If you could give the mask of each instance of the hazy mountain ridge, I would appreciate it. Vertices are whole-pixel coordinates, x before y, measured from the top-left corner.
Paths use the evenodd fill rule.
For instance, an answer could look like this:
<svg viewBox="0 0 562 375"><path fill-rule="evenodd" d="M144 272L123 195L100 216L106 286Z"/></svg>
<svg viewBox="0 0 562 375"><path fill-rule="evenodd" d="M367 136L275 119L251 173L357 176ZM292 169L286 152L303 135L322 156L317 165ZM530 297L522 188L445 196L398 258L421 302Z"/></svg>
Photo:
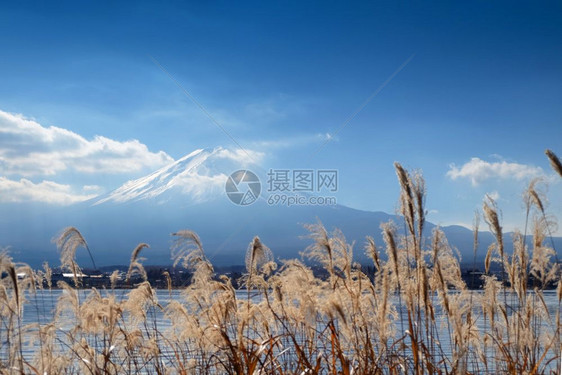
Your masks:
<svg viewBox="0 0 562 375"><path fill-rule="evenodd" d="M361 211L340 205L330 206L270 206L263 197L250 206L238 206L229 201L223 189L227 176L241 167L236 156L220 148L197 150L174 162L144 177L127 182L117 189L92 200L66 207L35 205L23 209L15 204L3 206L10 213L0 218L0 246L9 246L14 259L38 266L45 260L54 265L58 265L58 254L51 240L64 227L75 226L83 233L98 265L127 264L132 250L140 242L147 242L152 247L142 252L150 264L170 264L171 233L181 229L191 229L199 234L209 258L219 265L242 264L247 246L255 235L259 235L263 242L270 247L278 260L296 257L311 243L304 225L321 221L328 230L340 228L349 242L354 242L354 257L361 262L368 262L363 250L366 236L372 236L383 253L384 248L379 225L393 219L400 229L403 221L400 217L382 212ZM442 227L451 246L459 250L463 263L471 264L473 260L473 232L461 226ZM477 258L482 259L493 238L483 223L479 237L480 241ZM89 259L79 249L78 262L89 266ZM424 235L429 236L435 225L427 221ZM510 233L505 233L506 250L511 251ZM562 249L562 238L555 238L556 249Z"/></svg>

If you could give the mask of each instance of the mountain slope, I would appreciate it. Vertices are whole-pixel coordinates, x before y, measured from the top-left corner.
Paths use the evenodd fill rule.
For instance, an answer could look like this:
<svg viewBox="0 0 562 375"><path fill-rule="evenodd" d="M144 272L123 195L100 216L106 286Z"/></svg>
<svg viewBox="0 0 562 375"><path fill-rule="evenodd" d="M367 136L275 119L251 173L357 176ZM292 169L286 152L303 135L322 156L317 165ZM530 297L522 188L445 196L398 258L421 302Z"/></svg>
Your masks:
<svg viewBox="0 0 562 375"><path fill-rule="evenodd" d="M228 150L219 147L214 149L199 149L156 171L144 177L126 183L117 189L103 196L93 199L94 205L106 203L122 203L147 199L159 199L163 195L174 190L185 195L185 198L190 198L194 201L200 200L211 193L218 194L216 188L224 186L227 176L222 172L216 171L227 171L229 166L228 159ZM210 187L215 191L209 191Z"/></svg>
<svg viewBox="0 0 562 375"><path fill-rule="evenodd" d="M85 237L98 265L127 264L132 250L140 242L147 242L152 247L142 253L152 264L170 264L171 233L182 229L190 229L199 233L209 259L220 265L243 264L245 251L253 236L259 235L263 242L271 248L277 258L285 259L295 257L311 243L304 225L320 221L329 229L340 228L349 242L355 242L354 255L357 261L367 262L363 249L366 235L373 236L380 249L384 248L380 232L380 223L393 220L401 225L401 218L381 212L362 211L340 205L328 206L295 206L269 205L263 194L253 204L246 206L235 205L229 200L224 191L228 175L242 167L259 169L236 154L222 147L195 151L163 168L144 177L126 183L119 188L93 200L67 207L35 206L33 210L20 210L17 205L3 206L11 213L0 217L0 246L10 245L14 259L37 266L45 260L57 266L59 257L51 238L66 226L76 226ZM443 228L452 246L459 249L464 262L472 264L472 231L462 227L452 226ZM489 232L481 232L477 258L483 258L486 248L494 240ZM78 251L78 263L89 266L89 260L84 252ZM426 235L436 226L427 222ZM562 248L562 241L556 239L557 249ZM506 243L511 242L506 234Z"/></svg>

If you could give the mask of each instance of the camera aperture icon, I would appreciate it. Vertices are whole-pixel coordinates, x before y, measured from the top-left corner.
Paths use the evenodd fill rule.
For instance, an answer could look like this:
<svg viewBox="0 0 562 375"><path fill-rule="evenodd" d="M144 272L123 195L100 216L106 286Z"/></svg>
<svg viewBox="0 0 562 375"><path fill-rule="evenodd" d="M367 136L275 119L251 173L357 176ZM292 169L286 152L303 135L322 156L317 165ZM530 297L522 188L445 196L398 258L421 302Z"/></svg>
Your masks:
<svg viewBox="0 0 562 375"><path fill-rule="evenodd" d="M228 178L225 185L225 191L229 199L236 205L246 206L255 202L258 198L261 192L261 183L257 175L248 170L239 170L232 173Z"/></svg>

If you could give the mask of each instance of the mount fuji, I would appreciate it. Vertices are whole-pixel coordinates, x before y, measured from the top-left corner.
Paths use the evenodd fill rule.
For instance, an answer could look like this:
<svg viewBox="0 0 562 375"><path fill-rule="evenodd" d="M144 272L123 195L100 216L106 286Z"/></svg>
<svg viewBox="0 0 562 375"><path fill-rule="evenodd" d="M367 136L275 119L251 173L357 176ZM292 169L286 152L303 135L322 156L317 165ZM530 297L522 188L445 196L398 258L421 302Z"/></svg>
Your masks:
<svg viewBox="0 0 562 375"><path fill-rule="evenodd" d="M371 212L354 209L341 205L297 205L289 207L285 205L269 205L264 193L252 204L242 205L231 202L224 190L231 172L248 169L255 172L263 184L266 180L264 170L251 160L260 156L219 148L197 150L144 177L124 183L121 187L90 200L65 207L55 207L47 205L34 205L32 209L23 210L21 206L3 206L9 214L0 216L0 247L8 247L14 259L38 267L44 260L53 265L58 265L58 254L51 240L59 231L68 226L77 227L85 238L98 265L128 264L131 252L139 242L148 243L151 247L142 253L150 264L170 264L171 233L184 229L193 230L199 234L208 257L217 265L243 265L246 248L254 236L259 235L262 241L271 248L277 259L295 258L310 244L304 224L315 223L319 220L330 230L337 227L342 230L349 242L355 242L354 255L359 262L367 261L362 248L367 235L373 236L378 245L383 245L379 227L382 222L394 220L398 223L402 222L398 217L382 212ZM458 248L465 260L472 262L472 231L460 226L443 227L452 246ZM480 256L493 239L490 233L480 233ZM84 252L77 251L78 264L89 265L89 260ZM436 226L428 222L426 227L428 232ZM242 176L238 182L245 183Z"/></svg>
<svg viewBox="0 0 562 375"><path fill-rule="evenodd" d="M224 189L224 185L227 178L226 172L231 168L235 167L233 161L241 159L239 154L235 154L228 150L219 147L214 149L199 149L156 171L144 177L126 183L117 189L102 197L95 198L93 205L98 205L106 203L121 203L136 202L144 200L152 200L156 203L160 204L170 200L173 196L182 195L181 201L199 202L217 197Z"/></svg>

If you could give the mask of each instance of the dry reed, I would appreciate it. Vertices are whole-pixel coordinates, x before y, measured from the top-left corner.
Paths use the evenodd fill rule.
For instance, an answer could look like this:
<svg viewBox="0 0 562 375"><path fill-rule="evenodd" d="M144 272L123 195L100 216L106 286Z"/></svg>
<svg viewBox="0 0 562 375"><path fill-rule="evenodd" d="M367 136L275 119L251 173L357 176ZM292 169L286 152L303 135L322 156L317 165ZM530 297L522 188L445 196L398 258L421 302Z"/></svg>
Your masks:
<svg viewBox="0 0 562 375"><path fill-rule="evenodd" d="M59 281L58 287L62 289L53 320L24 326L22 318L28 295L48 292L52 287L52 272L48 265L36 272L24 265L15 264L6 253L0 254L0 369L1 373L130 374L374 374L555 373L560 364L562 283L554 249L546 240L552 231L552 220L546 213L545 198L533 180L524 196L532 236L530 244L525 231L513 233L514 254L507 253L498 206L488 197L483 204L483 216L495 238L486 255L482 293L470 292L461 276L458 253L450 245L441 229L435 228L430 235L425 233L425 184L420 173L410 173L396 162L395 166L400 188L400 209L404 224L388 222L381 225L384 251L377 247L372 236L366 239L365 251L373 262L374 273L369 275L353 261L353 247L339 230L329 232L320 222L307 226L312 242L301 255L324 270L326 278L315 275L312 267L297 259L275 263L272 251L256 236L246 250L246 272L241 281L247 293L237 293L229 276L217 276L205 253L202 242L194 231L184 230L173 233L172 259L191 272L191 281L178 298L159 302L156 292L147 280L139 252L149 245L142 243L133 250L126 281L138 274L142 280L126 293L115 289L119 273L111 274L111 290L78 290L80 269L74 260L78 246L88 249L85 239L76 228L66 228L56 240L61 252L61 265L73 272L74 286ZM557 283L558 310L553 313L545 299L545 288ZM491 271L492 263L498 263L505 274L505 282L500 282ZM479 242L479 214L474 221L474 260ZM552 152L546 151L555 171L562 172L560 162ZM170 273L164 273L169 295L173 287ZM24 349L31 345L33 353L25 356Z"/></svg>

